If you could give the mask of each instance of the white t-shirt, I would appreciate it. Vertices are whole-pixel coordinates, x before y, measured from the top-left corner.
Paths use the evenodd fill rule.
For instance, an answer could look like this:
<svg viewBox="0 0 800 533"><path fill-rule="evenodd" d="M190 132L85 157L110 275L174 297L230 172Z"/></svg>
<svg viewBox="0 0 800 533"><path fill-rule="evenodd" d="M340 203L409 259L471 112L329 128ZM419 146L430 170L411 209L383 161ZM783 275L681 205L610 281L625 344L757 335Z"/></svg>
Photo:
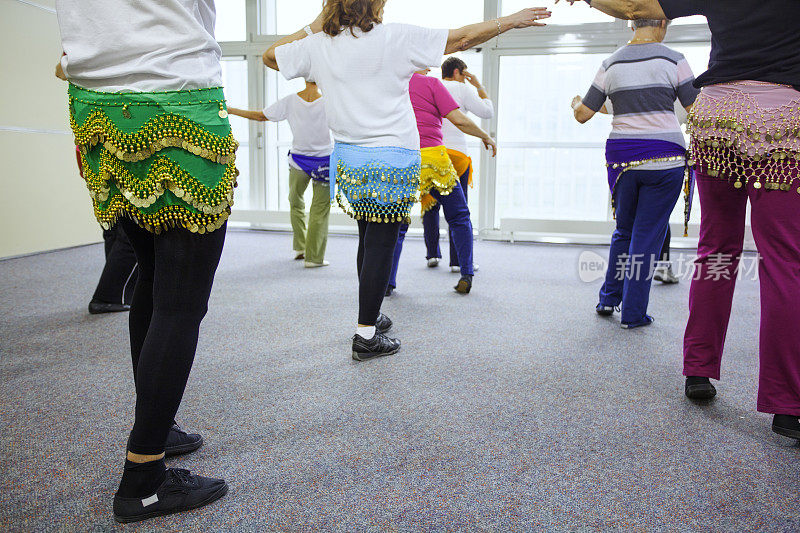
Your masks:
<svg viewBox="0 0 800 533"><path fill-rule="evenodd" d="M278 122L286 120L292 130L293 138L292 153L313 157L322 157L329 156L333 150L333 144L328 124L325 108L324 98L320 98L312 102L308 102L295 93L279 100L263 111L264 115L269 121ZM297 168L290 158L290 165Z"/></svg>
<svg viewBox="0 0 800 533"><path fill-rule="evenodd" d="M435 30L404 24L378 24L368 33L355 29L355 37L348 29L335 37L320 33L277 48L276 57L281 72L288 79L311 76L324 93L329 124L336 141L367 147L397 147L415 150L420 149L420 139L409 94L409 82L414 72L441 63L448 38L448 30Z"/></svg>
<svg viewBox="0 0 800 533"><path fill-rule="evenodd" d="M84 88L108 92L131 91L142 91L146 92L217 87L222 85L221 50L214 37L215 7L213 0L55 0L64 53L61 63L65 73L70 81Z"/></svg>
<svg viewBox="0 0 800 533"><path fill-rule="evenodd" d="M479 95L476 88L470 85L452 80L443 80L443 84L448 90L459 105L461 111L465 113L469 112L475 115L481 119L491 119L494 115L494 107L491 99L482 99ZM468 154L467 137L464 133L452 124L448 119L443 122L443 131L444 143L446 147L460 152L466 155Z"/></svg>

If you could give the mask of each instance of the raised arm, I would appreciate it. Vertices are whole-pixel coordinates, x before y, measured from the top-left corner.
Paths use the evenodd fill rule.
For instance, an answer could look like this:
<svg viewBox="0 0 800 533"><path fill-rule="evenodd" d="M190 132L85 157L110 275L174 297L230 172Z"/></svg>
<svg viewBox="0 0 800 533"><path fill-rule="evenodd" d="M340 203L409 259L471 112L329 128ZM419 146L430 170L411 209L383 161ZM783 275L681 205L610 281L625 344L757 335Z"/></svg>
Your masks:
<svg viewBox="0 0 800 533"><path fill-rule="evenodd" d="M476 137L482 140L486 149L492 149L492 157L496 156L497 150L497 146L495 142L488 133L483 130L462 112L458 108L445 116L450 122L465 134Z"/></svg>
<svg viewBox="0 0 800 533"><path fill-rule="evenodd" d="M667 18L658 0L584 0L593 8L594 8L616 18L629 20L642 19L665 19ZM571 5L580 0L567 0ZM555 0L556 4L560 0Z"/></svg>
<svg viewBox="0 0 800 533"><path fill-rule="evenodd" d="M551 13L543 7L525 9L515 14L488 21L475 24L456 29L450 30L445 54L449 54L470 49L502 34L512 29L540 26L545 26L537 21L550 17Z"/></svg>
<svg viewBox="0 0 800 533"><path fill-rule="evenodd" d="M260 122L264 122L268 120L262 111L256 111L246 110L230 107L228 107L227 110L229 114L256 121Z"/></svg>
<svg viewBox="0 0 800 533"><path fill-rule="evenodd" d="M275 50L280 46L302 39L308 36L308 32L304 28L292 34L284 37L277 41L265 51L262 57L263 63L268 67L279 72L279 69L275 54ZM318 33L322 31L323 12L321 12L318 16L308 27L311 31L311 33Z"/></svg>

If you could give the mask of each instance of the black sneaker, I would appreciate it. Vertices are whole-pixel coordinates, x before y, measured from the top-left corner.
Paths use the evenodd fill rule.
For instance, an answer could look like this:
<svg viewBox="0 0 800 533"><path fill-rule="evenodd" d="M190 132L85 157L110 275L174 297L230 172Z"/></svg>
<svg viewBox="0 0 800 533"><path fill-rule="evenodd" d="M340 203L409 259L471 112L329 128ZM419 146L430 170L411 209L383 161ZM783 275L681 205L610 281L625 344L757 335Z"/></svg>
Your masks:
<svg viewBox="0 0 800 533"><path fill-rule="evenodd" d="M92 300L87 307L90 314L104 314L130 311L130 305L118 303L108 303Z"/></svg>
<svg viewBox="0 0 800 533"><path fill-rule="evenodd" d="M117 522L124 523L136 522L160 516L183 512L205 506L224 496L228 491L228 485L224 480L203 477L191 474L188 470L171 468L166 470L166 479L153 495L145 498L123 498L115 496L113 506L114 517Z"/></svg>
<svg viewBox="0 0 800 533"><path fill-rule="evenodd" d="M456 291L461 294L469 294L472 288L472 284L473 276L468 276L464 275L466 276L462 276L455 288Z"/></svg>
<svg viewBox="0 0 800 533"><path fill-rule="evenodd" d="M596 313L601 316L605 316L605 317L613 315L616 309L614 306L608 306L598 303L596 307Z"/></svg>
<svg viewBox="0 0 800 533"><path fill-rule="evenodd" d="M687 375L685 383L685 395L689 398L695 400L708 400L716 396L716 390L708 377L688 376Z"/></svg>
<svg viewBox="0 0 800 533"><path fill-rule="evenodd" d="M175 423L171 428L166 441L165 450L165 456L168 457L190 453L200 448L204 442L202 436L198 434L189 434Z"/></svg>
<svg viewBox="0 0 800 533"><path fill-rule="evenodd" d="M796 416L786 415L775 415L773 421L772 429L774 432L783 436L795 439L800 440L800 422Z"/></svg>
<svg viewBox="0 0 800 533"><path fill-rule="evenodd" d="M391 330L393 326L392 320L387 316L381 313L378 318L375 325L376 330L378 333L385 334Z"/></svg>
<svg viewBox="0 0 800 533"><path fill-rule="evenodd" d="M374 338L368 340L359 335L353 336L352 349L352 358L357 361L364 361L379 357L396 354L400 350L401 344L399 340L387 338L384 334L377 332L377 326Z"/></svg>

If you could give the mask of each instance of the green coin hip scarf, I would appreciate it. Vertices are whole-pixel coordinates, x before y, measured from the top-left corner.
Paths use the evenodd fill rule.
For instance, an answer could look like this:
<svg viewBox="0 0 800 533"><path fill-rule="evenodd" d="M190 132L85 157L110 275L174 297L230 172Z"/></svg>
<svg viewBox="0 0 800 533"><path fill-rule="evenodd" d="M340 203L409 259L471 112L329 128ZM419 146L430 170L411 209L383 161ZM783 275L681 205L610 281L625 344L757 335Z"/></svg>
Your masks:
<svg viewBox="0 0 800 533"><path fill-rule="evenodd" d="M83 176L93 202L95 215L101 226L108 229L120 216L128 216L146 230L158 233L177 226L196 233L212 232L221 227L230 215L238 172L235 166L235 154L238 144L232 133L221 88L151 93L105 93L83 89L71 84L69 90L70 121L83 166Z"/></svg>

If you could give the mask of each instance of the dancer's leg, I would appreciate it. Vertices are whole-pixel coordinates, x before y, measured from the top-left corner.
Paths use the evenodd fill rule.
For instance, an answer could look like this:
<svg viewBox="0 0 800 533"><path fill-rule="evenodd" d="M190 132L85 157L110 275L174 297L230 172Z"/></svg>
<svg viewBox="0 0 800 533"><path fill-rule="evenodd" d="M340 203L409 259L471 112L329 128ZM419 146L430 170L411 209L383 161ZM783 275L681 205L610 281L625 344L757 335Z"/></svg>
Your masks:
<svg viewBox="0 0 800 533"><path fill-rule="evenodd" d="M200 323L207 312L208 301L225 239L225 226L215 232L199 235L178 227L153 237L155 264L153 280L153 310L149 328L141 350L136 371L136 416L129 443L129 452L145 456L163 454L167 436L182 398L195 355Z"/></svg>
<svg viewBox="0 0 800 533"><path fill-rule="evenodd" d="M631 325L639 325L648 322L647 313L653 270L664 242L670 215L680 194L685 170L681 167L662 171L629 171L640 185L638 192L638 200L630 246L630 258L623 289L623 299L621 323Z"/></svg>
<svg viewBox="0 0 800 533"><path fill-rule="evenodd" d="M363 223L363 235L362 242L363 250L361 262L359 290L359 317L358 322L360 326L374 326L377 320L387 287L392 267L394 253L398 238L401 223L370 223ZM362 228L361 220L358 227Z"/></svg>
<svg viewBox="0 0 800 533"><path fill-rule="evenodd" d="M638 200L638 183L630 171L620 177L616 186L616 229L612 235L609 253L609 258L605 281L599 292L599 304L608 307L616 307L622 303L624 280L626 275L630 252L630 245Z"/></svg>
<svg viewBox="0 0 800 533"><path fill-rule="evenodd" d="M795 192L773 191L748 187L752 210L751 218L753 233L760 256L759 275L761 292L760 361L758 411L774 414L800 416L800 219L797 215L800 209L800 200Z"/></svg>
<svg viewBox="0 0 800 533"><path fill-rule="evenodd" d="M701 206L701 223L697 257L689 297L689 316L684 338L684 375L719 379L723 351L731 310L739 263L743 248L747 201L747 192L741 189L735 189L729 182L697 173L697 184Z"/></svg>
<svg viewBox="0 0 800 533"><path fill-rule="evenodd" d="M473 253L474 239L469 210L460 184L457 184L449 195L444 196L435 191L431 193L442 206L444 213L454 240L462 276L473 276Z"/></svg>
<svg viewBox="0 0 800 533"><path fill-rule="evenodd" d="M309 222L306 240L305 257L306 261L319 264L324 262L329 230L329 219L331 203L330 200L330 186L324 183L317 181L312 182L313 197L309 215Z"/></svg>
<svg viewBox="0 0 800 533"><path fill-rule="evenodd" d="M424 238L427 252L426 259L441 258L440 242L440 204L437 202L434 206L423 215L422 218L424 233Z"/></svg>
<svg viewBox="0 0 800 533"><path fill-rule="evenodd" d="M458 253L453 236L453 230L451 227L448 231L449 244L450 248L450 267L459 266L462 266L458 264ZM470 169L466 169L468 170L461 176L459 180L464 197L464 198L468 206L468 199L469 179Z"/></svg>
<svg viewBox="0 0 800 533"><path fill-rule="evenodd" d="M150 326L153 309L153 284L155 268L155 258L154 235L140 227L127 217L122 217L119 223L134 249L138 265L138 276L133 296L129 318L129 327L133 374L135 383L140 355Z"/></svg>
<svg viewBox="0 0 800 533"><path fill-rule="evenodd" d="M135 253L122 228L117 224L110 230L104 231L106 261L97 286L92 298L92 302L99 302L111 304L130 304L132 292L131 288L136 284L136 266L137 262Z"/></svg>
<svg viewBox="0 0 800 533"><path fill-rule="evenodd" d="M388 284L389 287L396 288L397 286L397 274L399 267L399 263L403 247L406 234L409 227L408 224L402 224L400 227L396 245L394 251L392 267Z"/></svg>
<svg viewBox="0 0 800 533"><path fill-rule="evenodd" d="M304 195L311 179L305 172L294 168L290 168L289 179L289 191L290 219L293 231L293 248L295 252L304 252L306 248L306 219Z"/></svg>

